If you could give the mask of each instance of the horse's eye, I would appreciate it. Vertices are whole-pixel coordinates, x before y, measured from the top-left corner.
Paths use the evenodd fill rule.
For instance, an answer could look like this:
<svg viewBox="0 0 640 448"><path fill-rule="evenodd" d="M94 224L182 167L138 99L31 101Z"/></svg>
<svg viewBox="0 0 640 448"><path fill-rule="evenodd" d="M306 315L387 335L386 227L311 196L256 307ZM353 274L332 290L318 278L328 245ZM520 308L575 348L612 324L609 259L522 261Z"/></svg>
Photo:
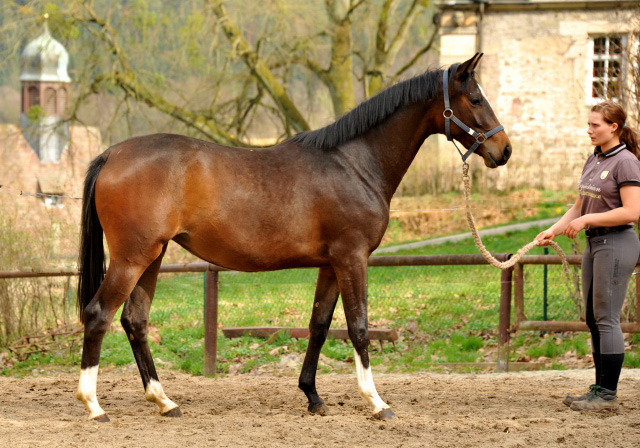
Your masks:
<svg viewBox="0 0 640 448"><path fill-rule="evenodd" d="M482 103L482 98L480 97L474 97L476 98L471 98L471 101L472 105L478 106L479 105Z"/></svg>

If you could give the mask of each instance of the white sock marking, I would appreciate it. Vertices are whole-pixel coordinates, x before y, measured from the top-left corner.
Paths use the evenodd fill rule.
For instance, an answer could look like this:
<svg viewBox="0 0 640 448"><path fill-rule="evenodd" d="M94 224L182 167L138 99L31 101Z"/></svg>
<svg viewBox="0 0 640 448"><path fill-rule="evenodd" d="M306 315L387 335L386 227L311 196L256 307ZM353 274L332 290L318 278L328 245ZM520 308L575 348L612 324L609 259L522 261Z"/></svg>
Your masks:
<svg viewBox="0 0 640 448"><path fill-rule="evenodd" d="M80 370L81 372L76 398L84 404L88 411L90 420L105 414L104 410L99 406L96 394L98 370L99 365Z"/></svg>
<svg viewBox="0 0 640 448"><path fill-rule="evenodd" d="M151 379L147 387L145 392L145 396L146 400L152 402L156 403L159 407L162 414L166 413L173 409L178 407L178 405L171 401L164 393L162 385L158 381Z"/></svg>
<svg viewBox="0 0 640 448"><path fill-rule="evenodd" d="M384 409L390 408L379 396L375 387L370 366L365 369L363 367L361 359L356 350L354 349L354 356L356 363L356 369L359 391L360 394L363 398L368 403L374 408L374 415Z"/></svg>

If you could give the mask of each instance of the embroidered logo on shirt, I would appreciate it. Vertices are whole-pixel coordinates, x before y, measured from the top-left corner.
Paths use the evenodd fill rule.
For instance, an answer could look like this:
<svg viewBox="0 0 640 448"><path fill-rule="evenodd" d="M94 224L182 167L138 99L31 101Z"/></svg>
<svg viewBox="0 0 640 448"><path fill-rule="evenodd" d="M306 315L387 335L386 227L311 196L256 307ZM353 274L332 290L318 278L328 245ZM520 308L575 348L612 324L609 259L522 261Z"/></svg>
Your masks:
<svg viewBox="0 0 640 448"><path fill-rule="evenodd" d="M610 171L603 171L600 176L600 179L603 180L608 176L609 172Z"/></svg>

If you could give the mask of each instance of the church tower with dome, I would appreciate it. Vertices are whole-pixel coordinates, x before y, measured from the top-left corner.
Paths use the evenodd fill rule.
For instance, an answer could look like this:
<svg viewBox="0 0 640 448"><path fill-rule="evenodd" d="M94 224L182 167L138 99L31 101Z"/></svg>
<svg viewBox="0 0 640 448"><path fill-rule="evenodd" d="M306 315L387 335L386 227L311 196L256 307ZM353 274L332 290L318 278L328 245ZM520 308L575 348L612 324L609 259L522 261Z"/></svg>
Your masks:
<svg viewBox="0 0 640 448"><path fill-rule="evenodd" d="M16 207L23 208L34 214L33 201L39 202L48 208L66 208L78 212L81 202L77 199L82 196L84 177L91 160L104 150L99 129L89 125L76 125L71 121L68 110L74 86L68 72L69 54L62 44L51 36L46 14L34 40L27 40L28 44L22 50L20 64L14 68L20 73L21 95L19 123L0 123L0 201L6 199ZM17 201L12 196L16 194L22 198Z"/></svg>
<svg viewBox="0 0 640 448"><path fill-rule="evenodd" d="M47 15L45 14L44 29L42 34L26 45L22 53L23 70L20 79L22 86L20 124L26 138L32 148L43 163L59 163L62 153L69 143L69 132L68 125L64 120L66 111L68 106L71 80L67 72L67 68L69 61L69 54L62 44L51 36L48 25Z"/></svg>

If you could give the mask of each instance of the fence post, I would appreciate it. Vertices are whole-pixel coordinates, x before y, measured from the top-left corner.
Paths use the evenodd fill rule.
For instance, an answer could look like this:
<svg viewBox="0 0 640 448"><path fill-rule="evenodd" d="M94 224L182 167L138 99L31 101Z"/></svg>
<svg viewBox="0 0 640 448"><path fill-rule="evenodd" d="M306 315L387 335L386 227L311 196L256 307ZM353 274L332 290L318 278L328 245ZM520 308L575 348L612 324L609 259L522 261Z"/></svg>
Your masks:
<svg viewBox="0 0 640 448"><path fill-rule="evenodd" d="M548 265L544 263L543 268L543 321L547 321L548 311ZM549 249L546 245L544 248L544 255L549 255Z"/></svg>
<svg viewBox="0 0 640 448"><path fill-rule="evenodd" d="M517 262L514 267L513 277L514 289L514 319L515 321L513 326L516 330L521 322L527 320L524 310L524 282L523 263Z"/></svg>
<svg viewBox="0 0 640 448"><path fill-rule="evenodd" d="M205 276L205 293L204 316L205 333L204 350L204 376L210 376L215 375L216 371L217 343L218 311L218 285L219 275L218 271L206 271Z"/></svg>
<svg viewBox="0 0 640 448"><path fill-rule="evenodd" d="M512 292L513 268L502 270L501 275L501 286L500 303L498 341L498 357L497 370L504 372L508 371L509 346L509 336ZM511 254L503 254L500 261L507 261L511 256Z"/></svg>

